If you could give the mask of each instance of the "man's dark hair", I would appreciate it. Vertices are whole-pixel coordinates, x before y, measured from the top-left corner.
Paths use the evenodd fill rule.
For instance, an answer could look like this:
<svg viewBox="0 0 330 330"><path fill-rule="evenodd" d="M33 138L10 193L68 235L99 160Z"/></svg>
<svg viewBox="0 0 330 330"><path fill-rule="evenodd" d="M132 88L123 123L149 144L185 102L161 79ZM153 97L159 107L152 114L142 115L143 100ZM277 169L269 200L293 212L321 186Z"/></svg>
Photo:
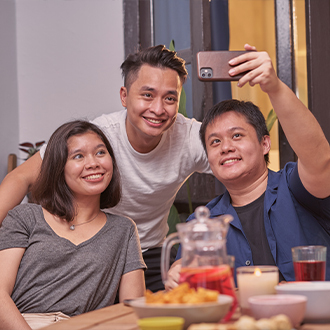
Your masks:
<svg viewBox="0 0 330 330"><path fill-rule="evenodd" d="M253 126L256 132L259 143L265 135L269 136L269 132L266 125L265 119L259 108L251 102L240 101L238 100L232 99L220 102L212 107L207 113L204 118L199 132L202 143L206 152L206 148L205 133L207 128L209 124L213 123L215 119L224 113L231 111L244 115L248 123ZM269 162L269 154L267 153L264 157L267 165Z"/></svg>
<svg viewBox="0 0 330 330"><path fill-rule="evenodd" d="M39 176L32 188L32 195L33 201L39 204L52 214L65 219L69 222L74 219L76 212L73 193L68 186L65 180L64 170L68 157L68 149L67 142L70 137L77 135L81 135L89 132L93 132L97 134L105 145L112 159L113 167L113 172L111 181L107 188L101 193L100 204L100 208L105 208L112 207L118 204L121 198L121 190L120 175L112 148L109 141L101 130L95 125L87 121L77 120L61 125L52 135L47 145Z"/></svg>
<svg viewBox="0 0 330 330"><path fill-rule="evenodd" d="M168 49L163 45L157 45L159 46L154 46L129 55L126 59L121 65L122 75L124 79L124 85L128 91L133 82L136 80L138 73L141 67L145 64L149 65L153 67L164 68L169 68L175 70L178 74L182 85L185 81L188 73L185 67L185 62L182 58L178 57L176 52Z"/></svg>

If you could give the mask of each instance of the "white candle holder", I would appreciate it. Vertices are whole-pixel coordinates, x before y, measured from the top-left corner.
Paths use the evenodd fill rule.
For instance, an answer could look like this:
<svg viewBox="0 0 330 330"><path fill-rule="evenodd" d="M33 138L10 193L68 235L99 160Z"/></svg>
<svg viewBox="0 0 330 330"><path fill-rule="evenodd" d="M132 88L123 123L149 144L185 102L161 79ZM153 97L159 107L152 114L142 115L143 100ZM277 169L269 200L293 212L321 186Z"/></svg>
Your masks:
<svg viewBox="0 0 330 330"><path fill-rule="evenodd" d="M243 267L239 267L236 269L237 275L237 279L239 298L242 313L249 315L251 314L248 301L248 298L252 296L261 295L276 294L275 286L279 283L279 277L278 268L275 266L245 266Z"/></svg>

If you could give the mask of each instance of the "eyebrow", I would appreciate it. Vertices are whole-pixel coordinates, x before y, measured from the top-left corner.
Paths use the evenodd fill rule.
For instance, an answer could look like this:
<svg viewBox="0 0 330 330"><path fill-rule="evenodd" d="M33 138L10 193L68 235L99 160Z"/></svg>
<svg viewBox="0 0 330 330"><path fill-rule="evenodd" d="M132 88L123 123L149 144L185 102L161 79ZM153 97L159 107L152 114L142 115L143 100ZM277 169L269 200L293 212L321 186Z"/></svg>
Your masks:
<svg viewBox="0 0 330 330"><path fill-rule="evenodd" d="M234 127L232 127L227 130L227 132L233 132L237 130L247 131L242 127L236 126ZM212 132L214 133L209 134L207 138L207 140L208 140L213 137L218 136L218 133L216 132Z"/></svg>
<svg viewBox="0 0 330 330"><path fill-rule="evenodd" d="M140 89L140 91L148 91L152 92L156 91L156 89L152 87L145 85L147 86L142 86ZM170 90L166 92L166 94L170 94L176 96L178 96L178 92L175 90Z"/></svg>
<svg viewBox="0 0 330 330"><path fill-rule="evenodd" d="M68 153L68 156L70 156L77 153L82 152L82 149L75 149L71 151ZM97 145L94 149L95 150L99 149L99 148L103 147L107 148L106 147L104 143L101 143Z"/></svg>

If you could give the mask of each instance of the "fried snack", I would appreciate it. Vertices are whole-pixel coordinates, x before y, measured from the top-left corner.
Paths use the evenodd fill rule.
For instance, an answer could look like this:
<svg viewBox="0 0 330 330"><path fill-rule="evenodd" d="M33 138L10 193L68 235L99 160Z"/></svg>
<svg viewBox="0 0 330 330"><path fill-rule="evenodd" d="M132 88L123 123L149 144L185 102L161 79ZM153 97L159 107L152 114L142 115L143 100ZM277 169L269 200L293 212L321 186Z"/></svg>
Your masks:
<svg viewBox="0 0 330 330"><path fill-rule="evenodd" d="M234 325L236 329L237 330L258 330L257 326L256 325L256 321L253 317L247 316L241 316L238 321L235 322Z"/></svg>
<svg viewBox="0 0 330 330"><path fill-rule="evenodd" d="M277 326L276 330L288 330L292 329L292 325L290 320L287 316L283 314L281 314L271 317L272 320L275 321L275 322Z"/></svg>
<svg viewBox="0 0 330 330"><path fill-rule="evenodd" d="M237 329L233 326L235 325L227 324L221 324L205 323L201 323L199 324L194 324L189 326L188 330L235 330Z"/></svg>
<svg viewBox="0 0 330 330"><path fill-rule="evenodd" d="M277 326L276 322L270 319L264 318L263 318L256 321L256 325L258 330L277 330Z"/></svg>
<svg viewBox="0 0 330 330"><path fill-rule="evenodd" d="M264 318L257 321L252 317L248 316L241 316L235 323L231 324L213 324L209 323L194 324L189 326L188 330L292 330L292 325L290 320L287 316L283 314L279 314L268 319Z"/></svg>
<svg viewBox="0 0 330 330"><path fill-rule="evenodd" d="M200 288L195 289L190 287L188 283L183 283L178 286L172 290L167 292L160 291L153 293L149 290L146 291L145 296L145 300L147 304L198 304L208 302L213 302L218 300L219 293L217 291Z"/></svg>

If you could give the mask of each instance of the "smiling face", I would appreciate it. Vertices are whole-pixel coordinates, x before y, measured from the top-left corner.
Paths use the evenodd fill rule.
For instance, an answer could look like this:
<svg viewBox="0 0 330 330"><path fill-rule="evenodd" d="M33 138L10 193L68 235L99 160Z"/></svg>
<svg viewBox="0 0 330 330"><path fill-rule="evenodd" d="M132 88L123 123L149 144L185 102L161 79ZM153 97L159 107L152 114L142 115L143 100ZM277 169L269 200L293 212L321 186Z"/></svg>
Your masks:
<svg viewBox="0 0 330 330"><path fill-rule="evenodd" d="M139 71L136 80L130 85L129 92L126 87L122 87L120 93L122 105L127 108L126 130L128 138L133 148L139 152L145 153L154 149L159 142L163 133L171 127L177 116L182 85L178 73L170 68L165 68L153 67L144 63Z"/></svg>
<svg viewBox="0 0 330 330"><path fill-rule="evenodd" d="M107 188L111 180L113 172L113 166L112 159L104 143L96 133L92 132L88 132L83 134L71 136L67 141L68 153L68 158L64 170L65 181L75 197L76 198L90 196L95 196L99 198L100 194Z"/></svg>
<svg viewBox="0 0 330 330"><path fill-rule="evenodd" d="M213 172L217 179L223 183L227 188L233 185L243 186L251 183L258 179L265 171L267 167L264 157L270 150L270 140L269 136L264 136L260 143L257 137L256 131L252 125L248 123L244 115L237 113L233 111L229 111L222 114L207 126L205 133L206 148L210 165Z"/></svg>

